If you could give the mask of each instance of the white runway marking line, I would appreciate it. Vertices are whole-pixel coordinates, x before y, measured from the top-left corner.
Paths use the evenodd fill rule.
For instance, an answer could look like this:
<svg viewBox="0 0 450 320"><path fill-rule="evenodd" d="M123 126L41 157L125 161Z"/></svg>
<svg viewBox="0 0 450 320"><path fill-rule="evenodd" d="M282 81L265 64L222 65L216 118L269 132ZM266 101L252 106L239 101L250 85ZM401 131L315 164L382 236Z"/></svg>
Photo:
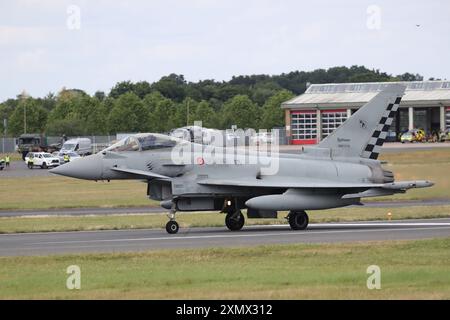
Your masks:
<svg viewBox="0 0 450 320"><path fill-rule="evenodd" d="M349 222L327 223L313 223L309 224L309 227L322 226L377 226L383 225L390 226L411 226L434 225L438 226L445 225L450 225L450 222L446 223L442 223L402 222L406 220L396 220L396 222L384 222L380 220L375 222ZM153 232L162 230L162 228L148 228L144 229L130 229L108 230L94 230L72 231L60 231L38 232L30 232L10 233L0 234L0 237L6 237L30 235L46 235L63 234L102 233L119 232L142 231L146 231ZM290 228L289 224L268 224L266 225L251 225L245 226L244 232L247 229L266 228L271 227ZM186 230L193 229L211 229L216 228L219 230L225 227L193 227L191 228L185 228ZM447 220L450 218L434 218L432 220ZM410 219L417 221L422 219Z"/></svg>
<svg viewBox="0 0 450 320"><path fill-rule="evenodd" d="M450 226L450 222L444 223L437 223L439 222L432 223L428 223L416 222L418 223L410 222L406 223L402 222L381 222L375 223L353 223L349 222L333 223L320 223L310 224L309 227L330 227L353 226L357 227L376 226ZM289 227L289 224L284 224L280 225L260 225L246 226L247 229L255 228L274 227Z"/></svg>
<svg viewBox="0 0 450 320"><path fill-rule="evenodd" d="M262 237L285 236L298 236L311 235L324 234L353 233L358 233L365 232L363 233L376 232L403 231L435 230L450 229L450 224L444 224L447 226L439 227L431 227L426 226L419 228L409 228L385 229L363 230L349 230L327 231L305 232L293 232L273 233L251 234L238 234L216 235L194 236L176 236L172 237L168 236L155 238L140 238L118 239L90 240L62 241L29 243L29 245L41 245L64 244L87 243L99 243L122 242L156 241L165 240L186 240L228 238Z"/></svg>

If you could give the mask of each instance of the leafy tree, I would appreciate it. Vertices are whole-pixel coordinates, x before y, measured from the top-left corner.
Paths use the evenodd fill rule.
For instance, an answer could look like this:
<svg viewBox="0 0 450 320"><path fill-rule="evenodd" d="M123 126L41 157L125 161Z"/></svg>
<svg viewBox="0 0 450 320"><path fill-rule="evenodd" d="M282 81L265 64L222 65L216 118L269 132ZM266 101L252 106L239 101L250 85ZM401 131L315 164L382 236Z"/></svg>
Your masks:
<svg viewBox="0 0 450 320"><path fill-rule="evenodd" d="M193 115L192 114L191 120L192 118L192 123L195 121L202 121L202 125L203 127L212 128L218 127L219 125L217 116L213 109L208 102L203 100L197 105Z"/></svg>
<svg viewBox="0 0 450 320"><path fill-rule="evenodd" d="M24 116L26 112L26 125L27 133L40 133L44 132L46 122L48 113L42 106L38 104L37 100L30 98L25 98L20 101L18 105L10 116L8 122L9 132L15 135L19 135L24 133Z"/></svg>
<svg viewBox="0 0 450 320"><path fill-rule="evenodd" d="M129 92L122 95L114 101L114 105L109 115L108 122L108 127L110 132L143 132L146 128L146 124L145 119L149 118L147 111L142 102L136 94Z"/></svg>
<svg viewBox="0 0 450 320"><path fill-rule="evenodd" d="M402 74L397 76L395 80L402 81L423 81L423 76L422 76L419 74L412 74L407 72L407 73Z"/></svg>
<svg viewBox="0 0 450 320"><path fill-rule="evenodd" d="M252 88L252 95L251 97L254 102L259 105L264 105L265 102L272 96L281 90L282 90L278 84L271 82L263 82L265 83L260 83L256 85Z"/></svg>
<svg viewBox="0 0 450 320"><path fill-rule="evenodd" d="M54 93L50 92L42 99L38 99L43 108L47 110L47 111L51 111L55 106L56 102L56 97Z"/></svg>
<svg viewBox="0 0 450 320"><path fill-rule="evenodd" d="M83 129L84 135L103 135L109 133L108 128L108 110L104 102L101 102L96 99L91 99L88 101L89 105L89 110L83 122Z"/></svg>
<svg viewBox="0 0 450 320"><path fill-rule="evenodd" d="M284 110L280 108L282 103L294 97L293 93L286 90L283 90L269 98L262 108L261 128L266 129L271 129L275 127L279 127L283 126L285 122L284 115Z"/></svg>
<svg viewBox="0 0 450 320"><path fill-rule="evenodd" d="M75 136L82 135L84 130L84 123L79 119L70 119L56 119L52 121L47 124L46 131L47 135L56 136L61 136L64 134L68 136Z"/></svg>
<svg viewBox="0 0 450 320"><path fill-rule="evenodd" d="M119 82L110 90L109 97L115 98L115 99L124 94L129 92L133 92L134 86L134 84L130 81L121 81L123 82Z"/></svg>
<svg viewBox="0 0 450 320"><path fill-rule="evenodd" d="M100 101L104 101L104 100L106 96L104 92L102 91L96 91L94 95L94 97L98 99Z"/></svg>
<svg viewBox="0 0 450 320"><path fill-rule="evenodd" d="M149 83L146 81L140 81L142 82L137 82L133 87L133 91L139 98L143 99L146 95L151 93L153 90L151 87L150 83Z"/></svg>
<svg viewBox="0 0 450 320"><path fill-rule="evenodd" d="M224 105L223 116L224 118L222 124L222 128L229 128L233 125L237 125L240 129L251 128L257 129L259 112L258 107L248 96L244 95L238 95L228 100Z"/></svg>
<svg viewBox="0 0 450 320"><path fill-rule="evenodd" d="M159 81L153 84L152 88L157 91L158 91L165 97L173 100L177 102L182 102L186 95L185 89L186 91L186 85L187 85L183 75L170 74L169 76L162 77Z"/></svg>

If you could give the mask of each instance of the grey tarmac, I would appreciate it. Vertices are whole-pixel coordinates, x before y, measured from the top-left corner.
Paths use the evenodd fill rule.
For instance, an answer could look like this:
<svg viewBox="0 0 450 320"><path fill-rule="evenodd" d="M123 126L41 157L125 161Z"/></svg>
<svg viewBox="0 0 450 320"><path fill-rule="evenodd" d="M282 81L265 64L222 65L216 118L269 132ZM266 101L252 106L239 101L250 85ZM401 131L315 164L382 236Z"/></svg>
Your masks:
<svg viewBox="0 0 450 320"><path fill-rule="evenodd" d="M130 252L170 249L192 249L218 247L244 247L262 245L311 243L334 243L399 240L408 240L450 237L450 218L442 219L407 220L388 222L366 222L311 224L306 231L292 231L288 225L272 226L249 226L238 232L232 232L224 228L182 228L177 235L169 235L162 229L143 230L99 231L10 234L0 235L0 256L52 255L57 254Z"/></svg>

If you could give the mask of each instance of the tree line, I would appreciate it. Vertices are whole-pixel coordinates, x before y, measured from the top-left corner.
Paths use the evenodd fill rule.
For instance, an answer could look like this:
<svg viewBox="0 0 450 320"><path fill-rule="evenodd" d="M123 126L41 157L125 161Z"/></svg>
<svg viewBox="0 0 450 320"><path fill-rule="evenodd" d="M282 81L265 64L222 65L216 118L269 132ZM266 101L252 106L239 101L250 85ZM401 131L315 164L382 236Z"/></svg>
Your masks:
<svg viewBox="0 0 450 320"><path fill-rule="evenodd" d="M0 130L4 131L2 118L8 120L7 135L18 136L24 132L24 118L26 114L27 133L43 133L56 136L101 135L123 132L167 132L172 129L190 124L200 119L205 127L224 129L236 124L240 128L268 129L284 126L284 114L279 105L284 102L305 91L308 83L382 82L383 81L420 81L424 78L417 74L406 73L402 75L393 76L378 70L370 70L362 66L351 67L335 67L327 70L321 69L308 72L299 71L278 75L257 75L233 77L230 81L203 80L198 82L187 82L183 75L173 74L163 77L157 82L151 83L144 81L137 82L125 81L117 83L108 93L97 91L92 96L79 89L63 89L56 94L52 93L40 98L30 97L24 93L0 103Z"/></svg>

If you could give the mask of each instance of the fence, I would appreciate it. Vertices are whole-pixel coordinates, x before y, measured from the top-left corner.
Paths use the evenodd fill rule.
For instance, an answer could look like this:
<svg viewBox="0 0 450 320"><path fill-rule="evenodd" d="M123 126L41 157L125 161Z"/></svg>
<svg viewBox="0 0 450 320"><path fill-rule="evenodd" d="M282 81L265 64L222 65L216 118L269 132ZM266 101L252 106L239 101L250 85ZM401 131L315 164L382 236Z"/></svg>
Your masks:
<svg viewBox="0 0 450 320"><path fill-rule="evenodd" d="M96 153L101 150L111 145L116 140L116 135L110 135L108 136L87 136L73 137L69 137L69 139L74 138L87 138L91 139L93 148L93 152ZM2 137L0 142L0 153L13 153L17 151L17 142L18 138L8 138ZM61 142L61 137L47 137L47 144L55 144Z"/></svg>
<svg viewBox="0 0 450 320"><path fill-rule="evenodd" d="M91 140L93 148L93 153L96 153L111 145L115 141L116 141L133 133L121 134L120 133L116 135L100 136L86 136L72 137L68 137L68 139L77 138L88 138ZM18 138L8 138L2 137L0 145L0 153L12 153L16 152L17 148L17 144ZM278 128L279 140L279 145L285 145L289 143L288 139L286 136L286 131L284 127ZM61 142L61 137L47 137L47 145L56 144Z"/></svg>

